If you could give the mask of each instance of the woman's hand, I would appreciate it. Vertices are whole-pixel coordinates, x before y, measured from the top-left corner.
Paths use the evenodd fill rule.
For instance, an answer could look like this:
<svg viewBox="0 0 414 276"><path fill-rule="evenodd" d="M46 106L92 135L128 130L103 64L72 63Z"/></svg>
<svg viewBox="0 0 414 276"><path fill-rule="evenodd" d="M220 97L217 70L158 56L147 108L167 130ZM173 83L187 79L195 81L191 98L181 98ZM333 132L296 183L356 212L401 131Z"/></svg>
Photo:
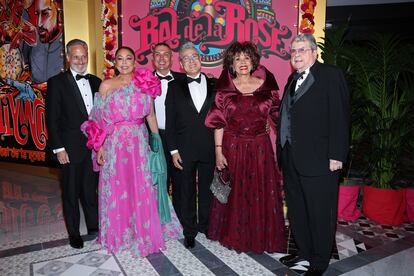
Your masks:
<svg viewBox="0 0 414 276"><path fill-rule="evenodd" d="M228 166L227 161L224 155L220 152L216 152L216 166L218 170L221 170Z"/></svg>
<svg viewBox="0 0 414 276"><path fill-rule="evenodd" d="M96 156L97 162L98 164L102 166L104 163L104 151L102 146L98 151Z"/></svg>

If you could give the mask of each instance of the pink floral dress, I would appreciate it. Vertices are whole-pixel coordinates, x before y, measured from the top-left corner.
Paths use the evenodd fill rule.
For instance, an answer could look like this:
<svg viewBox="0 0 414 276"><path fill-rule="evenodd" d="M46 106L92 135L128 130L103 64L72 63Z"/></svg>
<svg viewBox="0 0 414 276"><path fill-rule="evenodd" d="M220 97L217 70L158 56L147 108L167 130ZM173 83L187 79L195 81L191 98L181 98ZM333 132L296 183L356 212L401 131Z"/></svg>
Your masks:
<svg viewBox="0 0 414 276"><path fill-rule="evenodd" d="M88 146L96 151L102 146L104 150L105 162L100 169L99 190L99 231L98 242L110 251L116 252L125 250L129 250L135 255L144 257L165 248L165 240L172 239L177 239L181 237L182 229L170 201L171 222L161 225L157 208L157 186L153 186L151 175L149 159L150 146L147 128L144 122L145 117L150 113L151 105L151 98L160 93L160 87L156 80L152 79L152 74L148 70L140 69L139 73L131 83L109 93L105 98L101 97L100 93L96 93L94 104L88 121L83 124L81 128L88 136Z"/></svg>

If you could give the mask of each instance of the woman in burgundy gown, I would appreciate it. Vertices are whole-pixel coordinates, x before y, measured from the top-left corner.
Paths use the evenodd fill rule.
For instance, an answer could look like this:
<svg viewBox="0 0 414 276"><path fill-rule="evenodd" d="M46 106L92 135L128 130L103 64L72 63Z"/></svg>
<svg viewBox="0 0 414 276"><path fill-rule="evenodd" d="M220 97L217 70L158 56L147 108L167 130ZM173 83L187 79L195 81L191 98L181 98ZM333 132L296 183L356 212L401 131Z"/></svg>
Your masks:
<svg viewBox="0 0 414 276"><path fill-rule="evenodd" d="M280 101L277 92L278 86L272 73L259 64L260 57L254 44L250 42L235 42L225 53L223 70L216 86L217 94L213 105L206 119L206 126L215 129L216 157L216 165L218 169L228 168L231 179L231 190L227 204L222 204L214 197L210 215L208 235L209 239L219 241L222 245L240 252L284 252L286 247L285 227L284 223L281 190L281 175L276 165L275 157L271 141L267 129L269 120L277 122Z"/></svg>

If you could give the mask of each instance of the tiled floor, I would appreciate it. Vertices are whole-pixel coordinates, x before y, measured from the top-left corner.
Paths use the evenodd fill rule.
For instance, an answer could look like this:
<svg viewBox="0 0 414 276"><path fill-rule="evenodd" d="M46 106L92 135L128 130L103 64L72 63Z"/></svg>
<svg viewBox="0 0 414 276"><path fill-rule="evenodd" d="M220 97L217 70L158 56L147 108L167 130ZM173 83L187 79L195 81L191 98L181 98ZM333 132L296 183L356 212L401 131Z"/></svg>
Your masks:
<svg viewBox="0 0 414 276"><path fill-rule="evenodd" d="M0 275L72 275L76 276L91 275L300 275L306 271L309 264L305 262L298 263L291 267L284 266L278 260L283 254L259 254L245 253L239 254L209 240L202 234L196 237L196 248L189 250L185 248L182 241L168 241L166 250L158 254L153 254L146 258L135 258L127 252L114 255L103 250L89 237L85 235L85 247L81 250L76 250L67 245L66 232L62 217L59 185L56 180L0 169ZM414 275L414 224L405 224L398 227L378 225L362 217L356 222L338 222L335 247L332 254L331 265L324 275ZM297 249L291 240L288 251L293 252ZM82 223L81 233L87 233L83 222Z"/></svg>

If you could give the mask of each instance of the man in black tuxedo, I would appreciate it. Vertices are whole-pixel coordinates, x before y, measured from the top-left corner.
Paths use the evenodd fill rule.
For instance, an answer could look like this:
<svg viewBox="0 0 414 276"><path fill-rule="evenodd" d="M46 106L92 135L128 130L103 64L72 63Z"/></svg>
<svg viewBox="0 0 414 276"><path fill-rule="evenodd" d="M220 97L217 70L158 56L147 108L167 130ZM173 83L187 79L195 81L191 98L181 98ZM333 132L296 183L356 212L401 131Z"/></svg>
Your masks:
<svg viewBox="0 0 414 276"><path fill-rule="evenodd" d="M180 220L183 226L185 239L184 244L188 249L195 246L195 238L198 232L207 233L209 212L212 194L209 188L213 177L215 162L214 137L213 131L205 126L205 118L214 99L214 92L215 80L207 78L201 71L200 55L192 43L185 43L180 50L180 64L187 74L187 78L174 80L169 84L166 102L166 132L168 149L172 156L173 164L177 168L176 181L180 188L179 206ZM198 200L198 209L195 205ZM197 199L195 194L198 190ZM196 191L196 181L198 185Z"/></svg>
<svg viewBox="0 0 414 276"><path fill-rule="evenodd" d="M49 79L47 85L46 110L46 122L49 136L48 145L55 155L62 168L63 209L70 245L74 248L83 248L83 243L79 229L80 222L79 199L82 203L89 235L96 235L98 230L98 210L97 193L98 173L94 172L92 166L91 151L86 148L87 139L80 129L80 125L88 119L88 115L93 105L94 92L98 91L101 80L97 77L86 73L88 61L88 46L83 40L75 39L68 42L66 49L66 58L70 69Z"/></svg>
<svg viewBox="0 0 414 276"><path fill-rule="evenodd" d="M185 74L177 72L171 71L172 61L172 51L170 47L167 43L162 42L154 45L152 54L153 56L153 64L155 68L154 74L161 80L161 95L154 99L155 113L159 129L159 133L162 141L165 157L167 164L167 189L169 188L169 184L172 183L172 200L174 208L178 218L180 218L179 197L180 194L179 189L179 185L175 185L175 176L176 169L173 164L167 145L165 130L166 126L165 105L165 101L167 94L169 83L175 79L184 78Z"/></svg>
<svg viewBox="0 0 414 276"><path fill-rule="evenodd" d="M289 219L294 239L298 248L298 255L289 255L279 259L282 263L290 265L304 259L310 262L310 267L305 275L321 275L328 267L336 230L338 183L339 171L346 159L348 150L349 126L349 98L347 86L342 72L337 68L331 65L322 64L317 61L317 45L314 37L309 34L301 34L294 38L291 44L291 63L295 71L289 78L285 89L280 112L278 137L277 141L279 162L283 171Z"/></svg>

